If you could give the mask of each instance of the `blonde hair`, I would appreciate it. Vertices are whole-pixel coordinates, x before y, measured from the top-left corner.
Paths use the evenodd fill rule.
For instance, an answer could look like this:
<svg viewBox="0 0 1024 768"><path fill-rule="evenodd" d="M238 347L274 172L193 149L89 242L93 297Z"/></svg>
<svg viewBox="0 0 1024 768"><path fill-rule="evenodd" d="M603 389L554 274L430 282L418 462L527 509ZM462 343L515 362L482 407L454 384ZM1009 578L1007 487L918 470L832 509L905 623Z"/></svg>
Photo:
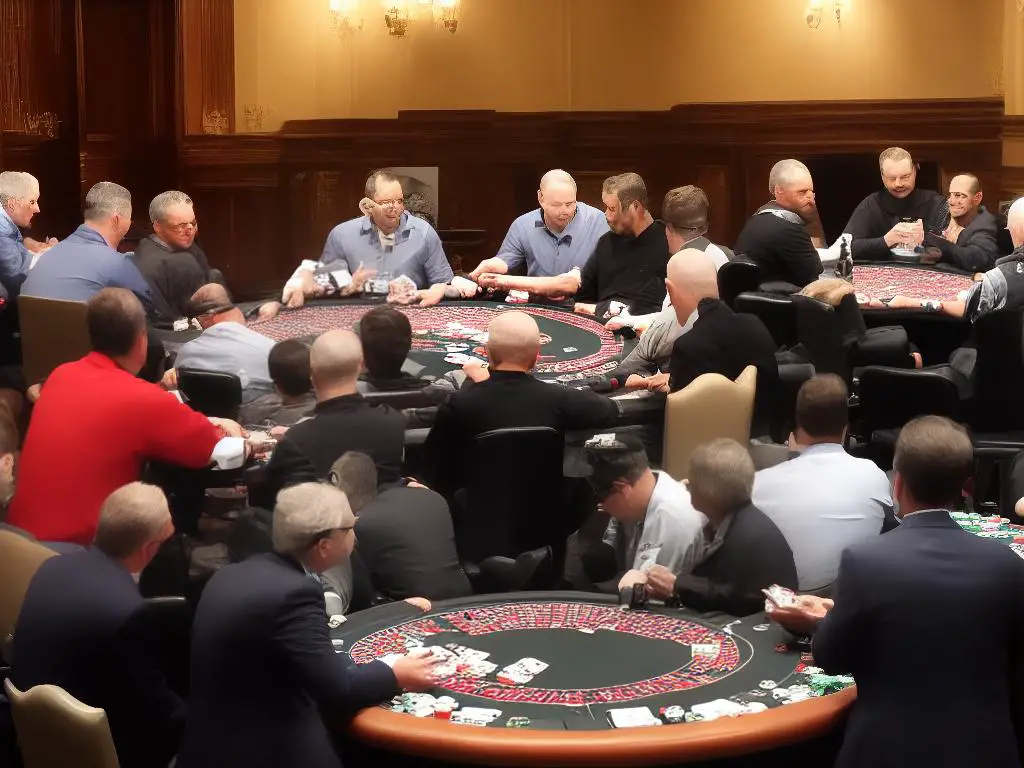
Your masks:
<svg viewBox="0 0 1024 768"><path fill-rule="evenodd" d="M905 160L909 160L913 164L913 159L910 153L906 150L900 147L891 147L884 150L879 156L879 169L881 170L885 161L890 160L895 162L899 162Z"/></svg>
<svg viewBox="0 0 1024 768"><path fill-rule="evenodd" d="M838 278L823 278L810 283L800 291L800 295L816 299L837 308L844 296L854 292L853 286L845 280Z"/></svg>

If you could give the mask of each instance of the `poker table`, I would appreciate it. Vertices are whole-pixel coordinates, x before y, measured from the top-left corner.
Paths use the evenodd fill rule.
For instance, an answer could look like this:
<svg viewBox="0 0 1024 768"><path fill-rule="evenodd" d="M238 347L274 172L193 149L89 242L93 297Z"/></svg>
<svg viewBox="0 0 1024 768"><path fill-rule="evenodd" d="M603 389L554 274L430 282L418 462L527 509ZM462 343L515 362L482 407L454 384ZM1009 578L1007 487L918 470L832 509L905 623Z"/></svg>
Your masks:
<svg viewBox="0 0 1024 768"><path fill-rule="evenodd" d="M602 324L591 318L559 307L530 304L509 304L496 302L452 301L429 307L395 307L408 316L413 330L413 346L409 357L424 368L418 375L437 378L462 366L445 361L447 355L458 352L486 360L486 330L492 319L505 312L516 310L527 312L537 321L541 334L542 348L536 371L539 377L568 381L604 374L613 369L633 345L620 336L607 331ZM298 310L283 310L274 320L249 322L251 329L277 341L293 338L311 339L326 331L339 328L351 329L373 305L363 301L341 300L313 301Z"/></svg>
<svg viewBox="0 0 1024 768"><path fill-rule="evenodd" d="M958 512L954 511L949 514L963 529L980 537L992 539L1008 545L1018 556L1024 558L1024 526L1013 524L1007 518L996 515L988 516L976 513Z"/></svg>
<svg viewBox="0 0 1024 768"><path fill-rule="evenodd" d="M918 299L954 300L972 285L972 276L962 272L919 265L880 263L854 264L853 285L859 296L874 299L887 299L897 295ZM909 338L920 350L927 365L945 363L954 349L963 345L970 334L971 326L969 322L943 314L920 309L878 309L865 307L863 313L866 327L902 325L906 330Z"/></svg>
<svg viewBox="0 0 1024 768"><path fill-rule="evenodd" d="M617 597L577 592L541 592L478 596L436 603L429 613L410 616L408 604L393 604L354 614L331 634L337 652L345 652L358 665L418 647L448 649L440 653L458 654L428 698L407 695L361 712L345 725L346 765L376 763L403 755L402 764L435 765L441 764L626 766L665 764L729 764L730 760L778 754L778 749L808 746L835 733L855 695L852 678L823 676L807 652L762 614L744 619L661 607L633 610L619 607ZM659 727L612 727L609 711L646 707ZM532 677L509 679L507 667L521 661L548 665ZM472 708L499 711L492 719L466 723L457 720L477 717ZM450 715L435 700L448 696L459 704Z"/></svg>

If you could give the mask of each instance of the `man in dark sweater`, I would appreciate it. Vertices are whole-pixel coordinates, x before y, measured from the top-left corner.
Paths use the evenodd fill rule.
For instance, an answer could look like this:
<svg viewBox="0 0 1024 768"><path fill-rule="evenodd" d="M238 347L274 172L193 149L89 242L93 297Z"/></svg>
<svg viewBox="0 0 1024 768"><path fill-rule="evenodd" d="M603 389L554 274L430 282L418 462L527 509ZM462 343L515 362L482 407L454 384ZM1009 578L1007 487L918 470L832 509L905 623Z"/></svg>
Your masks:
<svg viewBox="0 0 1024 768"><path fill-rule="evenodd" d="M701 563L689 574L675 574L664 566L654 565L647 574L648 590L653 597L675 601L698 611L719 611L738 616L746 616L761 611L765 602L761 590L776 584L792 589L797 588L797 573L792 552L784 536L770 519L750 502L756 468L747 450L732 439L720 438L696 448L690 459L688 487L693 507L708 518L705 536L707 542Z"/></svg>
<svg viewBox="0 0 1024 768"><path fill-rule="evenodd" d="M365 371L360 377L359 390L363 392L404 391L422 389L430 384L429 380L418 377L407 370L410 366L422 367L407 359L412 346L412 331L410 322L406 314L391 306L379 306L370 310L360 318L357 331L363 348Z"/></svg>
<svg viewBox="0 0 1024 768"><path fill-rule="evenodd" d="M995 216L986 210L982 204L983 196L980 180L973 174L966 173L955 176L950 182L948 205L950 217L946 228L940 232L932 231L925 232L925 246L938 249L938 258L926 254L921 258L924 263L944 263L972 273L984 272L993 268L1000 253L998 238L999 225Z"/></svg>
<svg viewBox="0 0 1024 768"><path fill-rule="evenodd" d="M364 454L349 451L334 463L329 480L345 493L356 516L356 549L361 563L367 570L375 592L395 601L420 596L433 601L467 596L473 593L468 579L459 563L452 519L447 502L439 494L418 484L392 487L378 492L377 471L372 459Z"/></svg>
<svg viewBox="0 0 1024 768"><path fill-rule="evenodd" d="M135 265L150 286L156 323L170 324L178 319L187 317L189 299L204 284L214 282L206 255L195 241L198 227L192 200L181 191L168 191L156 196L150 204L149 213L154 232L139 242L133 258Z"/></svg>
<svg viewBox="0 0 1024 768"><path fill-rule="evenodd" d="M734 380L749 365L757 366L759 400L773 392L778 376L775 352L777 345L761 320L754 315L734 313L718 296L717 275L714 265L705 253L687 249L672 257L669 263L667 289L681 327L692 326L689 331L679 336L674 343L670 365L669 389L674 392L685 387L700 375L707 373L717 373Z"/></svg>
<svg viewBox="0 0 1024 768"><path fill-rule="evenodd" d="M786 159L775 164L769 174L769 188L773 200L758 209L745 225L735 245L736 254L744 257L761 267L761 282L785 282L801 288L817 279L822 271L821 259L805 226L813 219L816 211L813 181L807 167L796 159Z"/></svg>
<svg viewBox="0 0 1024 768"><path fill-rule="evenodd" d="M598 240L594 253L583 268L580 287L576 294L575 311L582 314L595 315L602 320L618 314L621 307L609 306L614 302L624 306L630 315L642 315L656 312L661 309L665 296L664 283L669 252L664 223L654 220L648 209L647 189L643 179L637 173L626 173L605 179L602 192L606 220L611 229Z"/></svg>
<svg viewBox="0 0 1024 768"><path fill-rule="evenodd" d="M894 252L898 255L911 254L924 243L926 232L944 232L949 218L949 211L944 197L939 192L916 189L917 167L908 151L899 147L890 147L879 155L879 165L884 188L868 196L857 206L843 232L852 235L852 257L861 261L890 259Z"/></svg>
<svg viewBox="0 0 1024 768"><path fill-rule="evenodd" d="M540 426L552 427L561 433L574 429L598 428L614 423L620 411L615 401L588 390L571 389L556 383L546 383L531 375L540 352L540 332L535 320L525 312L505 311L493 320L488 327L487 352L491 369L467 368L467 373L476 383L453 396L448 403L440 407L423 451L431 463L431 485L444 493L462 487L459 468L466 465L466 453L472 450L472 439L477 435L500 428Z"/></svg>
<svg viewBox="0 0 1024 768"><path fill-rule="evenodd" d="M358 337L348 330L335 330L322 334L314 343L310 352L311 380L318 400L312 417L290 428L278 444L266 468L266 481L249 489L252 505L272 510L278 493L282 488L300 483L326 480L333 463L346 451L359 451L369 455L375 460L381 484L394 484L400 480L404 453L405 420L401 413L385 406L373 406L357 392L357 379L363 364L362 351Z"/></svg>

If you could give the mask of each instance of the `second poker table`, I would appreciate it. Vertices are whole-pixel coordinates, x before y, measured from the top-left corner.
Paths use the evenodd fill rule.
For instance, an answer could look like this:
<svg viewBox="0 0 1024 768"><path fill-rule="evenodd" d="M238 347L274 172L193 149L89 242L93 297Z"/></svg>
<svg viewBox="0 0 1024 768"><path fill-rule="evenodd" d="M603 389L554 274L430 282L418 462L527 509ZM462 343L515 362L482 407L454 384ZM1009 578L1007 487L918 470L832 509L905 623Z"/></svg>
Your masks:
<svg viewBox="0 0 1024 768"><path fill-rule="evenodd" d="M453 353L466 354L486 360L485 342L488 324L502 313L515 310L527 312L537 321L541 334L542 346L536 372L540 377L565 381L603 375L615 368L633 344L610 331L594 319L563 308L547 305L470 301L452 301L429 307L395 307L408 316L413 332L413 346L409 358L423 368L419 375L437 378L462 366L444 361L446 356ZM339 328L353 329L365 313L377 304L347 300L311 302L298 310L283 310L276 318L265 321L255 320L248 323L251 329L277 341L292 338L313 338L326 331Z"/></svg>

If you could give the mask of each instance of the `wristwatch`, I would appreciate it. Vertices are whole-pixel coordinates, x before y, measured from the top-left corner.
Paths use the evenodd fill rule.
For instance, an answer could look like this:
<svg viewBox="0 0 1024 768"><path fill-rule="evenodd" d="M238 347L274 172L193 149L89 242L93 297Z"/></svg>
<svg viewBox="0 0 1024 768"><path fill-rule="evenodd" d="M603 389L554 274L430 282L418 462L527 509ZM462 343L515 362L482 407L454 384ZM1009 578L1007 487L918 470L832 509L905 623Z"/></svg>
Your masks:
<svg viewBox="0 0 1024 768"><path fill-rule="evenodd" d="M942 312L942 302L937 300L922 300L919 305L928 312Z"/></svg>

